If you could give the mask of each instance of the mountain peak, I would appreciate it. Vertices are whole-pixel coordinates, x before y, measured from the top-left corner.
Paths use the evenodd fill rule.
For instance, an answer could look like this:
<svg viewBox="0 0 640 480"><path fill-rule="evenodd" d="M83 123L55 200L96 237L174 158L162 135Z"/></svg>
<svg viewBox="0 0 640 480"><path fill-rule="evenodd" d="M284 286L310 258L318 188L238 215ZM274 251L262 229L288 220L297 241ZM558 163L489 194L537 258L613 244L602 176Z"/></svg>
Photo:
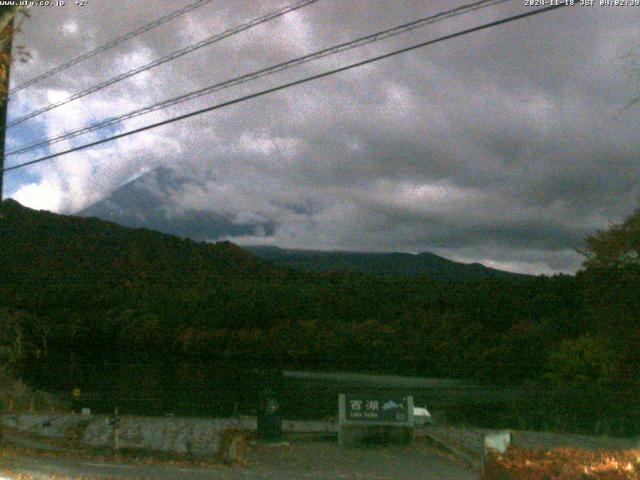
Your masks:
<svg viewBox="0 0 640 480"><path fill-rule="evenodd" d="M229 237L271 235L276 227L272 222L258 222L252 223L238 222L235 216L223 211L177 208L174 195L191 184L196 184L198 180L185 176L166 166L160 166L126 183L112 192L104 199L78 212L77 216L94 217L134 228L145 228L200 241L214 241Z"/></svg>

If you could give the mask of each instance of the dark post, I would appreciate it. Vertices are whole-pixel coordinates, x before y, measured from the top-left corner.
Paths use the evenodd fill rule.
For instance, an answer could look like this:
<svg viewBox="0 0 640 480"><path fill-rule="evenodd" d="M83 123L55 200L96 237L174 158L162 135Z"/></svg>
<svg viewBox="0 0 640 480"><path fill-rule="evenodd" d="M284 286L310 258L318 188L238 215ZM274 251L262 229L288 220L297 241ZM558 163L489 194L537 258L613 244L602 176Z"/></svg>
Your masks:
<svg viewBox="0 0 640 480"><path fill-rule="evenodd" d="M114 436L114 444L115 450L119 450L120 443L119 440L119 428L120 420L118 407L115 407L114 411L114 415L109 419L109 425L113 428Z"/></svg>
<svg viewBox="0 0 640 480"><path fill-rule="evenodd" d="M8 96L10 76L10 60L6 66L5 76L3 84L5 93L6 95L0 106L0 202L3 198L3 184L4 176L2 170L4 169L5 153L5 146L8 103L9 99ZM10 31L8 40L3 44L1 53L10 59L12 50L13 32L13 18L7 26Z"/></svg>
<svg viewBox="0 0 640 480"><path fill-rule="evenodd" d="M282 413L280 403L281 404L283 383L282 372L278 370L267 370L261 372L258 408L257 417L258 436L260 440L275 441L280 440L282 433Z"/></svg>
<svg viewBox="0 0 640 480"><path fill-rule="evenodd" d="M120 420L118 414L118 407L115 407L114 416L114 427L115 425L114 434L115 446L115 450L119 450L119 422Z"/></svg>

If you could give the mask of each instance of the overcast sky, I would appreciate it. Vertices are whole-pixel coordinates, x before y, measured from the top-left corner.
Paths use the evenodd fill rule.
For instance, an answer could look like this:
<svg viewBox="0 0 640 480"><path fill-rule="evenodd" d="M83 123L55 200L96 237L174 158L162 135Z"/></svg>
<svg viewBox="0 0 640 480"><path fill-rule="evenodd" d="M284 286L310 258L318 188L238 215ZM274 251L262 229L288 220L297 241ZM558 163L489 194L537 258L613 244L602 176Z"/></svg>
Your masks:
<svg viewBox="0 0 640 480"><path fill-rule="evenodd" d="M357 69L7 174L4 192L27 206L71 214L95 202L125 182L159 166L170 166L194 182L180 182L169 192L175 213L192 209L228 214L238 223L269 222L276 226L272 237L230 238L234 242L302 248L421 252L430 251L458 260L529 273L575 272L582 260L575 251L584 237L632 213L640 193L640 107L624 108L640 91L638 78L640 33L640 7L577 7L565 8L428 47ZM8 149L100 120L360 36L468 3L460 0L324 0L54 110L9 131ZM291 2L276 0L215 0L209 4L18 93L10 102L10 118L15 118L109 78ZM88 6L77 7L69 0L66 7L34 8L15 44L24 44L34 60L14 67L11 80L13 86L193 1L189 0L88 0ZM119 124L106 133L113 134L394 49L533 8L514 1L441 22L395 38ZM9 157L7 166L97 138L105 132L20 157Z"/></svg>

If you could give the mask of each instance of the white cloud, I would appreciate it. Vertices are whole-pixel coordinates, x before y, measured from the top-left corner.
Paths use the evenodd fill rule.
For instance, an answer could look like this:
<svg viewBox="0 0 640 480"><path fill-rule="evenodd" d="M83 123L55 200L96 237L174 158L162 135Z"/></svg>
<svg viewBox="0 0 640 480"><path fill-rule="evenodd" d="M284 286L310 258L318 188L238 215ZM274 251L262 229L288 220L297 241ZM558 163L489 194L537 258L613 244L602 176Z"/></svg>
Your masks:
<svg viewBox="0 0 640 480"><path fill-rule="evenodd" d="M51 210L55 211L59 210L63 203L63 195L58 185L52 184L49 180L44 180L38 183L32 183L21 186L12 196L16 200L27 207L39 210Z"/></svg>

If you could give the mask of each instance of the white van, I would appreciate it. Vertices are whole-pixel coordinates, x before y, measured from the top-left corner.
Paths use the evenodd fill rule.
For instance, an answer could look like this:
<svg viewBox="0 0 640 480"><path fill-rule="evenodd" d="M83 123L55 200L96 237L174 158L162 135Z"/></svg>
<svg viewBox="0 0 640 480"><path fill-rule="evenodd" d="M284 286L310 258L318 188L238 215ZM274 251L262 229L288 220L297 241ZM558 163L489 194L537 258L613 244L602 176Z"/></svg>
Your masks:
<svg viewBox="0 0 640 480"><path fill-rule="evenodd" d="M414 422L416 426L430 425L433 423L432 418L430 412L426 408L418 407L414 407Z"/></svg>

